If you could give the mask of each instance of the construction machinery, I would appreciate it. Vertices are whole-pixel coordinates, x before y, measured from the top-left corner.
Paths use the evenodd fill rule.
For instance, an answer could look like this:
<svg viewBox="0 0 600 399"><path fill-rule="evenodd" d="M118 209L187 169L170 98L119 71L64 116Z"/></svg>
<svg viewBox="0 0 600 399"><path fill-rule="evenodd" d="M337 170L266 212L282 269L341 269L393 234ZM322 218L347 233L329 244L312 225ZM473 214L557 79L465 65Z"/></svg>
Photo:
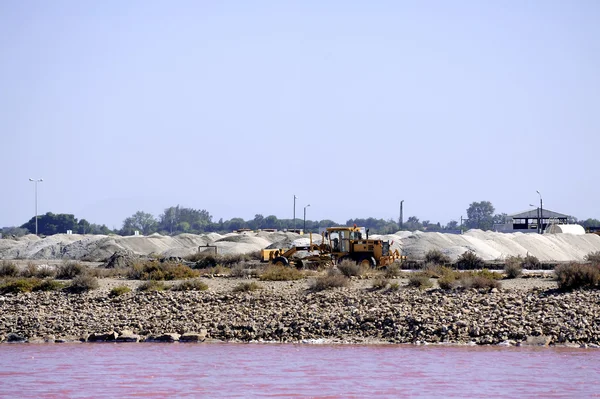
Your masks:
<svg viewBox="0 0 600 399"><path fill-rule="evenodd" d="M368 267L385 267L397 260L401 261L404 259L398 250L391 250L389 241L378 239L369 239L367 230L362 227L332 227L323 232L320 244L315 244L311 233L309 245L305 246L293 246L287 249L262 249L261 256L263 261L286 266L292 264L299 268L304 267L326 266L339 263L345 260L350 260Z"/></svg>

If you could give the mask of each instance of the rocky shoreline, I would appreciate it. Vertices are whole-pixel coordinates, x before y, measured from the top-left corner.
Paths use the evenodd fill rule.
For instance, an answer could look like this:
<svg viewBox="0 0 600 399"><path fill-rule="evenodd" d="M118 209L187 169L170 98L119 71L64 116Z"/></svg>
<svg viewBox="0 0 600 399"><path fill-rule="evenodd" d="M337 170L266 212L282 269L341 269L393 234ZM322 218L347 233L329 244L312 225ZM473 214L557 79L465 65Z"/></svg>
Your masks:
<svg viewBox="0 0 600 399"><path fill-rule="evenodd" d="M79 294L60 292L40 292L3 295L0 299L0 342L177 342L199 342L207 340L242 342L315 342L344 343L446 343L450 344L559 345L596 347L600 344L600 291L578 291L563 293L537 288L524 290L510 289L447 291L436 289L425 290L403 287L396 291L375 291L362 287L341 288L322 292L309 292L304 288L305 282L279 282L258 291L239 293L218 289L203 291L179 292L172 291L144 292L134 291L112 298L105 289Z"/></svg>

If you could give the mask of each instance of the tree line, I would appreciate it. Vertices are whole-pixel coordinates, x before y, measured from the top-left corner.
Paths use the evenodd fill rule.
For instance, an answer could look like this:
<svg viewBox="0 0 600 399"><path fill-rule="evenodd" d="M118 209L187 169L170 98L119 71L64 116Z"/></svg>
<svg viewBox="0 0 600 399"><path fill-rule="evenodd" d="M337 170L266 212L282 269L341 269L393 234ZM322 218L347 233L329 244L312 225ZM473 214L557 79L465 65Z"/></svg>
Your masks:
<svg viewBox="0 0 600 399"><path fill-rule="evenodd" d="M131 235L138 231L143 235L158 233L162 235L176 235L185 233L196 234L212 232L223 233L243 229L257 230L262 229L288 230L304 228L304 219L280 219L273 215L256 214L253 219L234 218L226 220L213 221L213 217L207 210L182 207L178 205L167 208L157 217L149 213L139 211L124 220L121 228L111 230L105 225L93 224L84 219L79 220L72 214L55 214L50 212L38 216L38 233L42 235L64 234L69 230L76 234L108 234ZM362 218L350 219L341 224L331 220L306 220L306 231L316 233L327 227L344 225L349 226L355 225L367 228L373 233L390 234L399 230L458 233L462 230L473 229L492 230L495 224L505 223L507 217L506 213L496 214L495 209L490 201L472 202L466 210L467 216L461 226L455 219L444 225L426 220L421 220L415 216L410 216L400 226L399 222L391 219ZM35 232L35 216L19 227L5 227L0 232L7 236L19 236ZM600 220L590 219L579 221L575 218L571 218L570 223L580 223L584 228L600 226Z"/></svg>

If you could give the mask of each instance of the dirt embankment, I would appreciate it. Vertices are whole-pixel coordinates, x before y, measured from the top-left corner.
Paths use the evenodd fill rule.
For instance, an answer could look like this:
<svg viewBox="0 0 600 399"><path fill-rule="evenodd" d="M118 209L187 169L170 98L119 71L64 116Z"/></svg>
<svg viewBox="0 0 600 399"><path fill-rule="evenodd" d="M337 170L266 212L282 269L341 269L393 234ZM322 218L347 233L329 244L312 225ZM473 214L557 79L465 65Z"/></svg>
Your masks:
<svg viewBox="0 0 600 399"><path fill-rule="evenodd" d="M538 278L507 280L500 290L486 291L471 290L446 292L435 289L421 290L405 287L406 280L397 280L401 288L395 291L370 289L372 280L353 280L350 287L320 292L308 292L310 279L288 282L258 282L263 288L255 292L235 293L233 288L248 279L218 277L201 279L209 285L208 291L192 292L145 292L133 291L111 299L107 293L113 286L126 284L135 289L140 281L102 279L100 289L84 294L53 292L3 295L0 299L0 339L14 341L27 338L30 342L105 339L115 340L120 336L134 341L167 335L168 340L178 339L180 334L201 332L202 338L236 341L392 343L436 342L491 344L518 344L522 343L600 345L600 291L554 293L555 282L547 278Z"/></svg>

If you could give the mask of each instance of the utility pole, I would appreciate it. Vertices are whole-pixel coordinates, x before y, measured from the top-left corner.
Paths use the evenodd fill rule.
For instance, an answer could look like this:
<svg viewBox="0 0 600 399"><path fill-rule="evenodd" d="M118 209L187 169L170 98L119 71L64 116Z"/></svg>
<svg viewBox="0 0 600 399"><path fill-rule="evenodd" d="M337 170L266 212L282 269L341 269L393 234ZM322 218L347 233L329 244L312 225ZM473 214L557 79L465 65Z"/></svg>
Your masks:
<svg viewBox="0 0 600 399"><path fill-rule="evenodd" d="M399 223L399 227L401 231L403 227L403 204L404 200L401 200L400 202L400 206Z"/></svg>
<svg viewBox="0 0 600 399"><path fill-rule="evenodd" d="M538 222L539 228L539 233L542 234L543 234L543 202L541 194L539 190L535 191L537 192L540 198L540 207L539 224Z"/></svg>
<svg viewBox="0 0 600 399"><path fill-rule="evenodd" d="M37 195L37 185L38 183L43 181L43 179L33 179L29 178L29 182L34 182L35 188L35 231L36 237L38 234L38 207L37 202L38 204Z"/></svg>
<svg viewBox="0 0 600 399"><path fill-rule="evenodd" d="M309 204L304 207L304 220L303 231L305 234L306 230L306 208L311 206L309 205L311 204Z"/></svg>
<svg viewBox="0 0 600 399"><path fill-rule="evenodd" d="M293 228L295 231L296 227L296 219L295 215L296 207L296 200L297 198L294 193L294 200L293 217Z"/></svg>

